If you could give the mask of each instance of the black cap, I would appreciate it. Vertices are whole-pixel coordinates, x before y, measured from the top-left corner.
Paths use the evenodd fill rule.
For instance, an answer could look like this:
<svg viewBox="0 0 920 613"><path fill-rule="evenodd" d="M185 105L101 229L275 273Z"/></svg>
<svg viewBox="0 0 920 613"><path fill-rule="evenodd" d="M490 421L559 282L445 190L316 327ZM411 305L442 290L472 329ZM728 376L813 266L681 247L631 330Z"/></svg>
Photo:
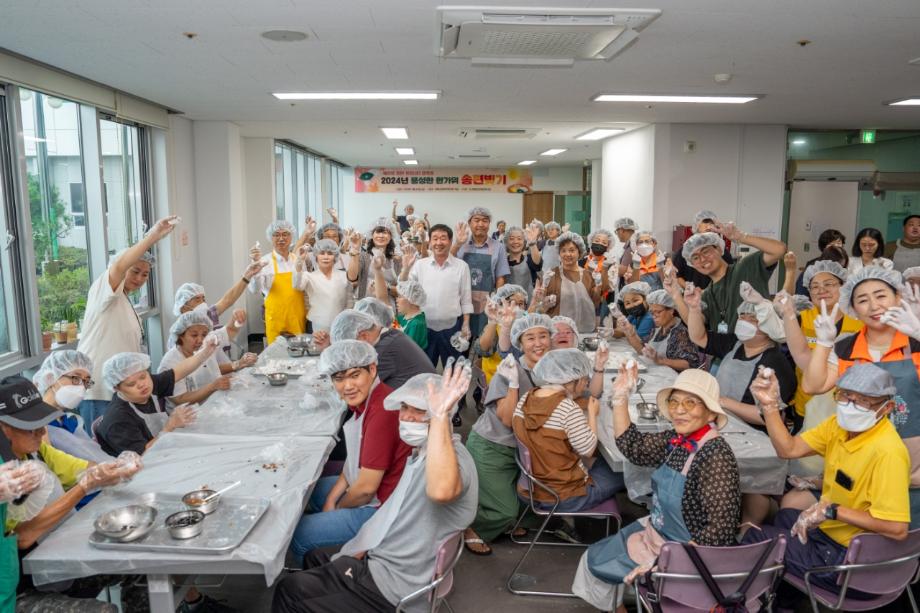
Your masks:
<svg viewBox="0 0 920 613"><path fill-rule="evenodd" d="M63 415L61 411L44 402L36 387L29 380L22 378L7 378L0 387L0 422L22 430L37 430Z"/></svg>

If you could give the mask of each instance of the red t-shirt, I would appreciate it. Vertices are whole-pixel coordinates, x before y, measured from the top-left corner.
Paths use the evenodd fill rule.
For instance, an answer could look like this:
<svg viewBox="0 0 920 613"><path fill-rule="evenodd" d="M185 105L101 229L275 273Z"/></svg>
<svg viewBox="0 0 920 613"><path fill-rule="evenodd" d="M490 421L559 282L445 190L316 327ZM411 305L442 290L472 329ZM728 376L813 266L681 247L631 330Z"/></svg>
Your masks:
<svg viewBox="0 0 920 613"><path fill-rule="evenodd" d="M407 458L413 449L403 442L399 436L399 411L387 411L383 405L384 398L394 390L383 383L379 383L372 392L368 401L361 407L349 407L357 416L366 411L362 426L362 437L359 462L359 467L374 470L383 470L384 474L377 491L377 497L382 504L386 501L396 487L401 477Z"/></svg>

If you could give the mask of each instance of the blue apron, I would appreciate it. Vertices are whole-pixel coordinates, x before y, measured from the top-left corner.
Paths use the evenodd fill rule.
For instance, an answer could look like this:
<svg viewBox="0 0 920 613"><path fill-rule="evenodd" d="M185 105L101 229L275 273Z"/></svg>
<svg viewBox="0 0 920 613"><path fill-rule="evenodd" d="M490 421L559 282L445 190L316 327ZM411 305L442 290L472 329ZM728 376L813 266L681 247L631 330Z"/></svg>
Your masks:
<svg viewBox="0 0 920 613"><path fill-rule="evenodd" d="M471 299L473 306L473 313L470 319L472 338L478 337L485 326L487 319L484 313L485 306L491 292L495 290L496 279L493 271L492 254L492 243L488 238L485 245L488 249L487 253L465 252L462 258L469 266L471 279ZM469 245L477 249L471 238Z"/></svg>

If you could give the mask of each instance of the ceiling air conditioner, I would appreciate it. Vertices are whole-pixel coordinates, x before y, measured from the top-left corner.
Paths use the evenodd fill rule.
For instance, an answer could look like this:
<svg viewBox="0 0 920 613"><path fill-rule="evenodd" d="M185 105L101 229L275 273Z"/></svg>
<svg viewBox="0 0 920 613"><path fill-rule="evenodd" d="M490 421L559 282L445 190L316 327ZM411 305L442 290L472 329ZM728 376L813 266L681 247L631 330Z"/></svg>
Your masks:
<svg viewBox="0 0 920 613"><path fill-rule="evenodd" d="M787 179L795 181L858 181L869 180L877 171L875 163L871 160L792 160L788 162Z"/></svg>
<svg viewBox="0 0 920 613"><path fill-rule="evenodd" d="M535 137L540 130L539 128L509 128L487 127L485 128L462 128L457 131L458 138L471 139L531 139Z"/></svg>
<svg viewBox="0 0 920 613"><path fill-rule="evenodd" d="M473 65L550 67L573 65L576 60L610 60L637 40L638 33L662 13L657 9L595 9L454 6L442 6L437 8L438 16L437 53L440 57L469 59Z"/></svg>

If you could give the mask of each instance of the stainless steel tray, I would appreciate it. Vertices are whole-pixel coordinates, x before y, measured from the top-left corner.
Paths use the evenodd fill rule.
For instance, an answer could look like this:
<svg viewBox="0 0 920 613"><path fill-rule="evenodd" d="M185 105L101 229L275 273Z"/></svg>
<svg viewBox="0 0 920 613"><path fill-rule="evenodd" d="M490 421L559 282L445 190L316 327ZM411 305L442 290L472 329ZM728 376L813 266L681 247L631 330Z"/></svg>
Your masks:
<svg viewBox="0 0 920 613"><path fill-rule="evenodd" d="M131 503L147 504L158 509L156 527L144 537L136 541L124 543L113 540L94 532L89 536L89 543L96 548L126 551L146 551L166 553L207 554L217 555L226 553L238 547L258 522L270 505L270 501L264 498L235 496L223 496L216 511L206 517L202 534L185 540L177 540L170 535L165 525L165 518L173 513L187 509L181 501L182 494L164 494L156 493L141 496Z"/></svg>

